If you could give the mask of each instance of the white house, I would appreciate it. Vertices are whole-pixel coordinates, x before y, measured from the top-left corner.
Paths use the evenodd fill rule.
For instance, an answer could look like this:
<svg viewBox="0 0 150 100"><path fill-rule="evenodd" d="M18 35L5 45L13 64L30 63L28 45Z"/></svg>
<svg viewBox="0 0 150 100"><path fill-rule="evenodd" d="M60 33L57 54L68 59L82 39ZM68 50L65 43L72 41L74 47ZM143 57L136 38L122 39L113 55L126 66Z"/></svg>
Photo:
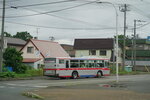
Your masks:
<svg viewBox="0 0 150 100"><path fill-rule="evenodd" d="M112 52L116 51L114 49L114 40L111 38L100 38L96 39L75 39L74 45L75 53L75 57L78 57L89 56L102 58L111 59L109 60L113 61L113 55L114 53ZM118 58L120 64L121 62L121 57ZM114 62L116 58L114 55ZM119 55L121 56L121 54Z"/></svg>
<svg viewBox="0 0 150 100"><path fill-rule="evenodd" d="M69 57L69 56L66 52L57 42L48 41L42 40L32 39L30 40L29 40L21 50L22 53L23 51L22 57L23 55L23 63L27 64L34 67L36 69L40 67L42 63L43 65L44 63L44 58L57 57Z"/></svg>

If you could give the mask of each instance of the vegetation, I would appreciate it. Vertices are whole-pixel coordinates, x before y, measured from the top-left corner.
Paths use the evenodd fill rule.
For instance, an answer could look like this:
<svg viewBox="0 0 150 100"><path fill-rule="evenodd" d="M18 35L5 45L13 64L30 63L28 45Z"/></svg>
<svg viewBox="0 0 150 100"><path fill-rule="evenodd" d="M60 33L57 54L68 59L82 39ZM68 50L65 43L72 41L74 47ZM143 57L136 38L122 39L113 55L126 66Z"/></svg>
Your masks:
<svg viewBox="0 0 150 100"><path fill-rule="evenodd" d="M26 41L33 38L34 37L30 35L30 32L29 34L26 30L25 32L18 32L14 35L9 34L11 33L5 32L4 31L4 36L7 37L9 37L18 38Z"/></svg>
<svg viewBox="0 0 150 100"><path fill-rule="evenodd" d="M3 71L4 72L0 73L0 78L22 78L27 77L38 76L42 76L43 74L43 69L37 69L37 70L32 68L31 66L26 65L22 63L23 58L22 55L21 57L22 53L18 51L14 48L7 48L4 53L3 56L4 60ZM10 68L12 68L11 72L10 70L9 67Z"/></svg>
<svg viewBox="0 0 150 100"><path fill-rule="evenodd" d="M122 70L122 67L119 67L119 69L118 74L121 75L131 75L140 74L142 72L140 71L135 71L127 72L126 70ZM110 70L111 75L112 74L116 74L116 67L111 67Z"/></svg>
<svg viewBox="0 0 150 100"><path fill-rule="evenodd" d="M21 78L32 77L39 76L43 76L43 69L30 69L28 70L24 73L17 73L8 71L8 70L4 72L0 73L0 78ZM28 67L29 67L29 66L28 65Z"/></svg>
<svg viewBox="0 0 150 100"><path fill-rule="evenodd" d="M37 99L44 100L44 97L38 95L32 92L25 92L21 94L24 96L25 96Z"/></svg>
<svg viewBox="0 0 150 100"><path fill-rule="evenodd" d="M150 57L150 51L148 50L136 50L136 56L139 57ZM131 57L132 55L132 50L127 50L126 53L128 57Z"/></svg>
<svg viewBox="0 0 150 100"><path fill-rule="evenodd" d="M11 78L14 78L16 74L15 72L3 72L1 73L0 74L0 78L9 78L7 77Z"/></svg>
<svg viewBox="0 0 150 100"><path fill-rule="evenodd" d="M12 37L17 38L19 38L26 41L33 38L30 34L30 32L29 34L26 30L25 32L17 32L17 34Z"/></svg>
<svg viewBox="0 0 150 100"><path fill-rule="evenodd" d="M118 35L118 42L121 48L123 48L123 45L124 35ZM131 44L131 38L130 40L128 36L125 37L126 41L125 42L126 46L130 44ZM113 37L116 38L116 37L117 36Z"/></svg>
<svg viewBox="0 0 150 100"><path fill-rule="evenodd" d="M10 33L6 32L4 32L4 36L7 37L12 37L12 35Z"/></svg>
<svg viewBox="0 0 150 100"><path fill-rule="evenodd" d="M22 56L22 53L18 51L14 48L7 48L4 53L3 55L4 61L5 66L9 66L12 67L14 72L19 73L25 73L26 69L27 71L26 66L22 65L23 56L22 58L21 54Z"/></svg>

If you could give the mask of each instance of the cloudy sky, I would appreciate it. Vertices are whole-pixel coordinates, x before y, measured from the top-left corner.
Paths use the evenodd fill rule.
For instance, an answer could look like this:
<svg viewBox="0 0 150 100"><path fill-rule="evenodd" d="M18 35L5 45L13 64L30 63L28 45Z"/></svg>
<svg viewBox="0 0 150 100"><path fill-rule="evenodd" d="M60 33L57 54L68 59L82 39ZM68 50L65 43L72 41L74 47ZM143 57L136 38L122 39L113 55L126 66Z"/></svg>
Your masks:
<svg viewBox="0 0 150 100"><path fill-rule="evenodd" d="M123 17L124 19L123 13L119 9L123 4L127 4L128 6L127 17L127 35L129 35L133 34L133 24L134 26L133 19L145 21L143 22L138 22L137 25L137 35L138 33L141 38L146 38L149 34L150 36L150 10L149 12L150 6L150 1L148 0L99 0L102 2L106 2L104 3L98 3L98 0L42 0L6 0L6 6L5 27L5 31L6 31L12 34L12 35L17 33L15 32L28 31L33 37L38 36L39 39L46 40L50 40L49 37L54 37L56 41L62 44L73 44L75 38L110 38L114 36L116 34L115 29L116 15L115 10L112 4L116 7L118 15L118 22L119 34L123 34ZM2 13L2 0L0 0L0 13ZM38 29L38 33L37 35L37 31ZM105 3L108 2L110 3ZM12 6L13 8L10 7ZM1 19L1 14L0 17Z"/></svg>

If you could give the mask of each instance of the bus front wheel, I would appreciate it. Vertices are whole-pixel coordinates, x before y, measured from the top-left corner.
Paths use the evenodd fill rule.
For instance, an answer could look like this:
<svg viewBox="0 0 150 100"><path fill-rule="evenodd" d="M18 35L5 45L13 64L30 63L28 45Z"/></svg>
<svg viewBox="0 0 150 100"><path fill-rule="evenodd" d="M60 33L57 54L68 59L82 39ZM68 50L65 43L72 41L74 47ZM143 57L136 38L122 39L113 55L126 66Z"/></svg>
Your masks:
<svg viewBox="0 0 150 100"><path fill-rule="evenodd" d="M75 79L78 77L78 72L73 72L72 74L72 78Z"/></svg>
<svg viewBox="0 0 150 100"><path fill-rule="evenodd" d="M101 78L102 77L102 73L103 72L99 71L97 73L97 78Z"/></svg>

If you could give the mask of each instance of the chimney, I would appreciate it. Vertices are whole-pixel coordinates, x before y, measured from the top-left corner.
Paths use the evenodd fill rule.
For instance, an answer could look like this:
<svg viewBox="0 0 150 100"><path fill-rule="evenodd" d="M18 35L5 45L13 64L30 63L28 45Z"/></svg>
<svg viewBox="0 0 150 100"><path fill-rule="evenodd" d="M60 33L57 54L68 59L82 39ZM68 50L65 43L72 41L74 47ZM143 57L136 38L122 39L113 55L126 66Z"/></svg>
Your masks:
<svg viewBox="0 0 150 100"><path fill-rule="evenodd" d="M33 38L37 40L39 38L35 37Z"/></svg>

